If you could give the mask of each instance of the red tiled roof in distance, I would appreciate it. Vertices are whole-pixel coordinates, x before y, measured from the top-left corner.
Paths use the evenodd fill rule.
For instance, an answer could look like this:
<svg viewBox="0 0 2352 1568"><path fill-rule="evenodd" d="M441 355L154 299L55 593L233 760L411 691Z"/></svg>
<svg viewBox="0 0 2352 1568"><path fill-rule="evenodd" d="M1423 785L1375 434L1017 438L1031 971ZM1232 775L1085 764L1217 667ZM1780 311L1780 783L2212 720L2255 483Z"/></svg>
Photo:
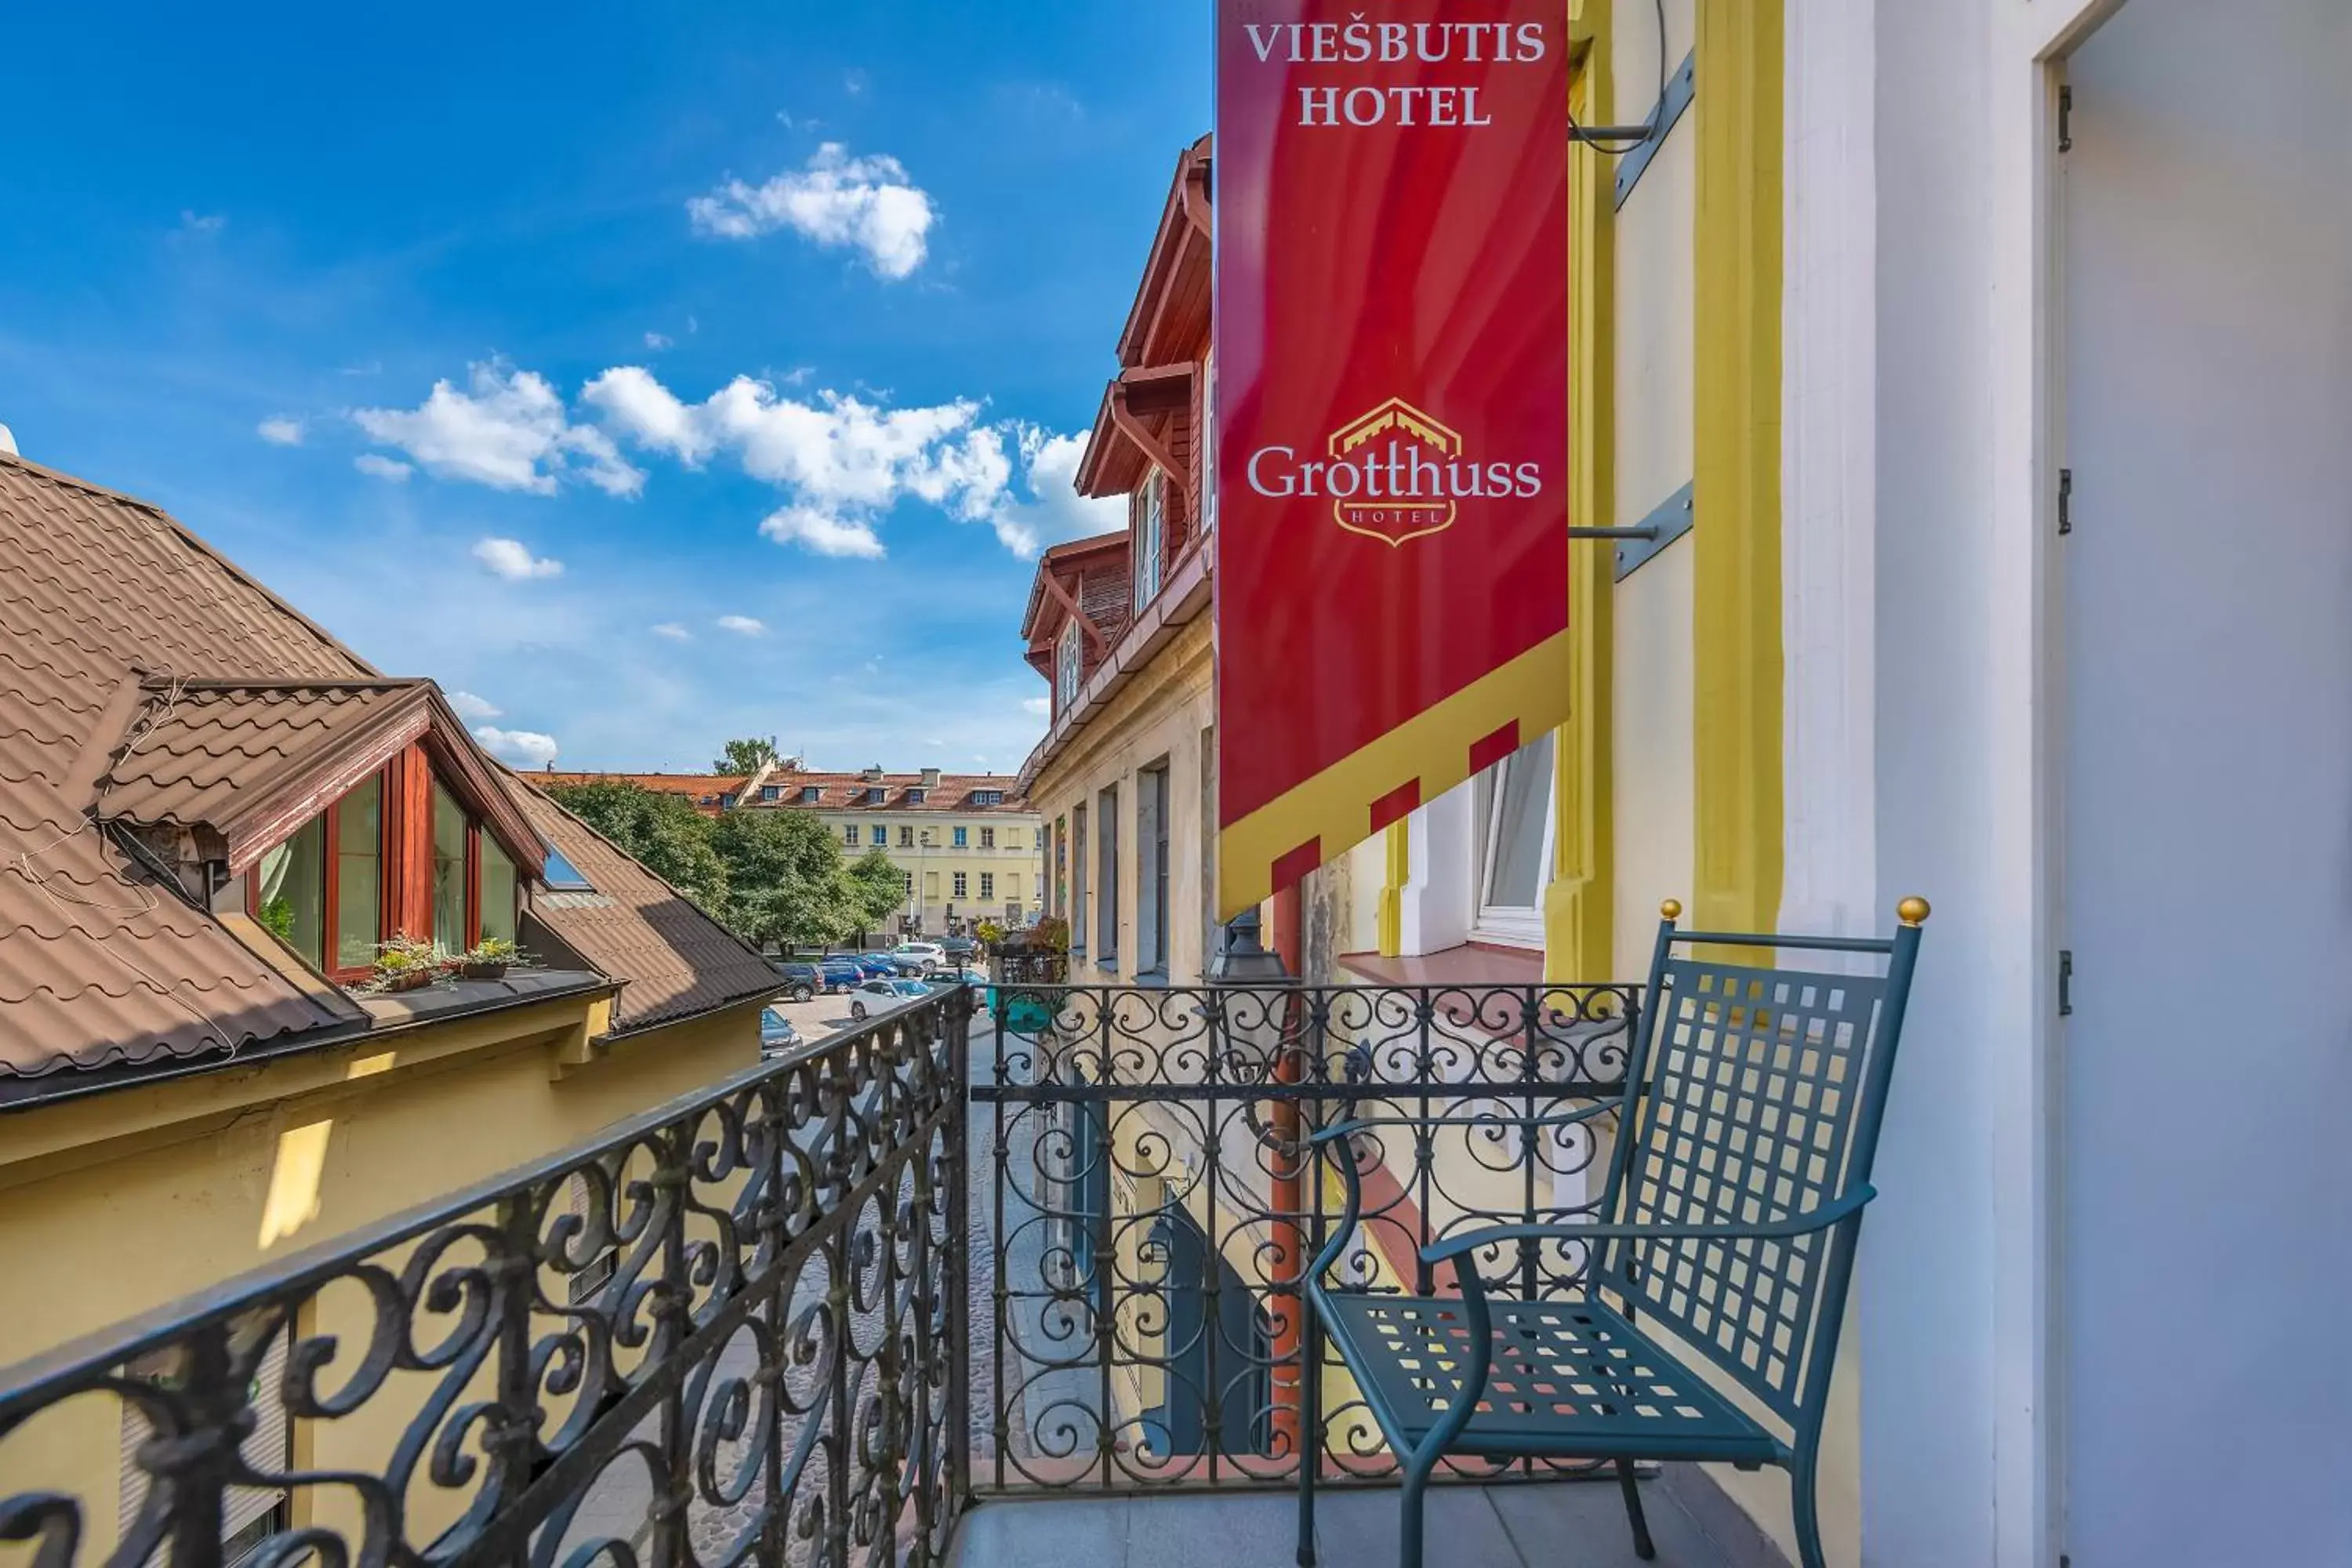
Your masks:
<svg viewBox="0 0 2352 1568"><path fill-rule="evenodd" d="M861 773L778 769L766 776L762 785L778 791L774 801L753 799L740 802L746 807L799 806L805 809L933 813L1024 813L1031 809L1021 797L1016 775L943 773L931 784L919 773L887 773L873 780ZM515 776L543 789L602 782L638 783L643 787L695 798L739 793L747 781L740 775L638 774L595 773L552 773L527 772ZM983 791L1001 793L1004 798L994 805L976 805L970 797ZM868 791L882 789L884 800L873 804L866 798ZM909 802L908 791L923 792L921 805ZM811 787L819 791L814 801L803 798Z"/></svg>

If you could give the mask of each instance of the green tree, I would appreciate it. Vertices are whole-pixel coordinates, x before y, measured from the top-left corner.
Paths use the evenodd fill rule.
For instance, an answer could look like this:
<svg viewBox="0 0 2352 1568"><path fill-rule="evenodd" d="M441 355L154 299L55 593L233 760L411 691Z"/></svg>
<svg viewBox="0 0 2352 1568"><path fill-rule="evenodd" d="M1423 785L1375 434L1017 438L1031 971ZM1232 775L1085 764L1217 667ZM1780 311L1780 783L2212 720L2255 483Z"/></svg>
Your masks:
<svg viewBox="0 0 2352 1568"><path fill-rule="evenodd" d="M712 843L725 867L730 890L725 920L737 933L761 944L820 945L845 940L861 929L862 907L855 895L838 839L814 816L795 811L750 810L726 813L712 825Z"/></svg>
<svg viewBox="0 0 2352 1568"><path fill-rule="evenodd" d="M731 774L751 775L767 763L776 761L779 755L775 738L734 738L724 742L721 754L711 765L714 772Z"/></svg>
<svg viewBox="0 0 2352 1568"><path fill-rule="evenodd" d="M626 781L607 780L551 789L550 796L715 916L723 918L728 890L727 870L712 843L712 822L678 796L650 791Z"/></svg>
<svg viewBox="0 0 2352 1568"><path fill-rule="evenodd" d="M862 932L889 928L894 914L905 906L906 899L906 873L879 847L871 848L846 868L851 894L860 918L858 929Z"/></svg>

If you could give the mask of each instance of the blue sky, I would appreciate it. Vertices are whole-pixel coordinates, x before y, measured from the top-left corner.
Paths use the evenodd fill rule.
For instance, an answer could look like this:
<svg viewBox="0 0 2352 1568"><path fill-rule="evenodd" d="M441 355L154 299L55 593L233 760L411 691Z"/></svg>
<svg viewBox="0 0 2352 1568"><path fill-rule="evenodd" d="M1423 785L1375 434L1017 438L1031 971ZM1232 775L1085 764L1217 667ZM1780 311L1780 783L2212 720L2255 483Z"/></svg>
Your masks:
<svg viewBox="0 0 2352 1568"><path fill-rule="evenodd" d="M157 501L381 667L468 694L480 731L511 760L580 767L701 767L728 735L770 733L818 765L1013 769L1042 730L1043 683L1022 661L1016 629L1038 545L1118 522L1076 502L1066 484L1177 156L1211 116L1207 1L521 7L45 7L11 18L9 91L0 95L0 415L26 457Z"/></svg>

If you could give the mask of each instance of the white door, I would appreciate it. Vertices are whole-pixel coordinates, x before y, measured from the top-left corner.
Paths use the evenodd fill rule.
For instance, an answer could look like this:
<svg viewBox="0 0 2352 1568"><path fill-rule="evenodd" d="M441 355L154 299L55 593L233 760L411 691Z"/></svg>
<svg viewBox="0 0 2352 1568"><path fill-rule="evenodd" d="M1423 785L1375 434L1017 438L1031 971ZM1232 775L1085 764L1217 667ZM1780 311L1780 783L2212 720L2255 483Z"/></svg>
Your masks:
<svg viewBox="0 0 2352 1568"><path fill-rule="evenodd" d="M2061 1291L2067 1551L2074 1568L2352 1564L2352 5L2335 0L2131 0L2069 60L2074 149L2062 159L2063 361L2074 531L2063 543L2065 939L2074 954L2073 1007L2063 1030Z"/></svg>

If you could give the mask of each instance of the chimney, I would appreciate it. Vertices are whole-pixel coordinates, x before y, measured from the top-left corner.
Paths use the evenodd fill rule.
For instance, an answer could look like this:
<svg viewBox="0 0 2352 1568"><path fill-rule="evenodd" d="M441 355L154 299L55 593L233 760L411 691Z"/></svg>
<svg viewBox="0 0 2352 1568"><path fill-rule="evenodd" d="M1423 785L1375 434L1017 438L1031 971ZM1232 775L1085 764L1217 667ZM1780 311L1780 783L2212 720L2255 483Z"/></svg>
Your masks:
<svg viewBox="0 0 2352 1568"><path fill-rule="evenodd" d="M924 767L921 771L921 784L925 789L936 788L940 784L941 770L937 767Z"/></svg>
<svg viewBox="0 0 2352 1568"><path fill-rule="evenodd" d="M880 763L872 763L862 771L861 776L866 783L881 783L885 776L884 771Z"/></svg>

